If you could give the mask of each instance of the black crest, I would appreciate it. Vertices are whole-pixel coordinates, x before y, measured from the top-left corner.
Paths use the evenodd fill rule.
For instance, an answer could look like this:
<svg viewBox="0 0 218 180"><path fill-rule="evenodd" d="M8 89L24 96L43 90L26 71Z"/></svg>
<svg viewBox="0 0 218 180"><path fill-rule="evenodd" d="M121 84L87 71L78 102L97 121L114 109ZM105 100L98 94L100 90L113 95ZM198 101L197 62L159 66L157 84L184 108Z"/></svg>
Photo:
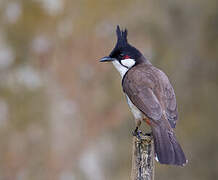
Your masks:
<svg viewBox="0 0 218 180"><path fill-rule="evenodd" d="M117 45L116 43L117 48L119 48L124 47L128 45L127 36L128 33L126 28L124 31L120 30L120 28L118 25L116 31L117 37Z"/></svg>
<svg viewBox="0 0 218 180"><path fill-rule="evenodd" d="M112 51L109 56L113 58L121 59L123 57L119 56L122 54L130 56L131 58L136 59L140 57L141 55L141 53L134 47L129 44L127 40L127 36L128 34L127 29L122 30L121 31L119 26L118 25L116 30L117 38L117 42L115 47Z"/></svg>

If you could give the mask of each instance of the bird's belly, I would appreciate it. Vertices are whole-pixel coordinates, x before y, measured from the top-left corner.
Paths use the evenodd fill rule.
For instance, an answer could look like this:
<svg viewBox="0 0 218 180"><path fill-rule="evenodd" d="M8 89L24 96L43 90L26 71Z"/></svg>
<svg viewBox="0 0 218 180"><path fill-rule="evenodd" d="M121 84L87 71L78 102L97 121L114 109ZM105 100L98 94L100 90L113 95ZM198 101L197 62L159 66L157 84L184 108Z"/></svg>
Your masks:
<svg viewBox="0 0 218 180"><path fill-rule="evenodd" d="M133 104L127 95L126 96L127 102L135 119L138 120L140 120L144 118L145 117L143 113Z"/></svg>

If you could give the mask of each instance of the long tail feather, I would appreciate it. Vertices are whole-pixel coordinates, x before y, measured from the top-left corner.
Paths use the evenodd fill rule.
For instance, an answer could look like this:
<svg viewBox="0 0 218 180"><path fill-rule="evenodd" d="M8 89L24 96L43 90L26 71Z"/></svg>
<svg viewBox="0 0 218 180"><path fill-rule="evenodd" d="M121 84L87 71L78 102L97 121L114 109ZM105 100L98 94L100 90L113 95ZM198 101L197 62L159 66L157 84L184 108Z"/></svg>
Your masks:
<svg viewBox="0 0 218 180"><path fill-rule="evenodd" d="M155 153L159 162L163 164L166 164L184 166L187 162L187 160L183 151L180 145L177 141L174 133L166 128L161 126L157 126L152 128L152 132L154 137L154 141Z"/></svg>

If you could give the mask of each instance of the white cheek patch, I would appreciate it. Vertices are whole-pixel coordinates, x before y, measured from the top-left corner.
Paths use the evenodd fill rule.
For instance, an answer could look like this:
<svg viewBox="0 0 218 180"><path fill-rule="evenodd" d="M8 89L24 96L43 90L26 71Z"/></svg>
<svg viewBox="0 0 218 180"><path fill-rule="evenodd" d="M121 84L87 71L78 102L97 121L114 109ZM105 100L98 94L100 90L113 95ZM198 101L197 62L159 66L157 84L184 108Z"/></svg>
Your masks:
<svg viewBox="0 0 218 180"><path fill-rule="evenodd" d="M131 59L123 59L125 60L121 60L122 65L127 66L125 67L131 68L134 64L135 66L135 60Z"/></svg>
<svg viewBox="0 0 218 180"><path fill-rule="evenodd" d="M122 78L128 70L128 68L123 66L124 65L119 64L121 63L119 62L116 60L111 62L113 63L113 64L120 74Z"/></svg>

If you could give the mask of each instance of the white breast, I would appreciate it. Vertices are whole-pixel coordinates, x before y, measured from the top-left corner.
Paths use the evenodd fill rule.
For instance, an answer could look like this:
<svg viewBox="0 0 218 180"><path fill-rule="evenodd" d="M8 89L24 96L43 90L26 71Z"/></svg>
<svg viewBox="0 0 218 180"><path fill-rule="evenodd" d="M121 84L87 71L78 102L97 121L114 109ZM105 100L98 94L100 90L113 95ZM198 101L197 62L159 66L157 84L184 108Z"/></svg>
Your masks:
<svg viewBox="0 0 218 180"><path fill-rule="evenodd" d="M127 102L133 115L135 119L141 119L145 116L144 115L131 101L127 95L126 96Z"/></svg>
<svg viewBox="0 0 218 180"><path fill-rule="evenodd" d="M115 61L112 62L113 64L120 74L122 78L123 78L123 77L129 69L128 68L126 68L130 66L130 67L134 65L135 63L134 61L134 63L131 61L123 60L122 64L126 66L128 66L126 67L122 66L119 62L115 60ZM131 101L127 95L126 96L127 102L130 108L131 112L132 112L135 119L137 120L141 119L140 120L144 117L144 115ZM132 59L127 59L130 60Z"/></svg>

